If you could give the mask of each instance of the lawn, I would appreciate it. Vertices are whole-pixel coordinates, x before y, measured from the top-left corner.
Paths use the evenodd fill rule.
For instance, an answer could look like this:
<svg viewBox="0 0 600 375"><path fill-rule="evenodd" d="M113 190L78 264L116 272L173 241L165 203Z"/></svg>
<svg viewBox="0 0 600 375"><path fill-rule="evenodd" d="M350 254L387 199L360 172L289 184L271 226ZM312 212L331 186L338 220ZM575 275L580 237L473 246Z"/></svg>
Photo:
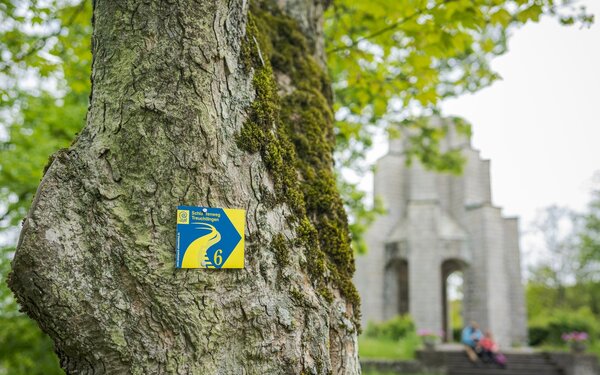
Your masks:
<svg viewBox="0 0 600 375"><path fill-rule="evenodd" d="M365 359L384 359L407 360L414 359L416 349L418 349L420 345L420 338L414 334L413 335L409 335L399 340L395 340L380 338L373 338L362 335L359 338L359 357Z"/></svg>

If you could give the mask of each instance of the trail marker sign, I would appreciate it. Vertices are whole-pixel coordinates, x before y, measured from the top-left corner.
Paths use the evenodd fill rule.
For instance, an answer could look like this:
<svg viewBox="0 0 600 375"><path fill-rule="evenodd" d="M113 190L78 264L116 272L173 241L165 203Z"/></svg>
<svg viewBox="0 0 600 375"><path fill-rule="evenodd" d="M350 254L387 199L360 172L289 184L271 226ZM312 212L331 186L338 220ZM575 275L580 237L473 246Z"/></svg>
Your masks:
<svg viewBox="0 0 600 375"><path fill-rule="evenodd" d="M237 209L216 208L188 206L177 206L177 239L176 268L244 268L244 244L245 210Z"/></svg>

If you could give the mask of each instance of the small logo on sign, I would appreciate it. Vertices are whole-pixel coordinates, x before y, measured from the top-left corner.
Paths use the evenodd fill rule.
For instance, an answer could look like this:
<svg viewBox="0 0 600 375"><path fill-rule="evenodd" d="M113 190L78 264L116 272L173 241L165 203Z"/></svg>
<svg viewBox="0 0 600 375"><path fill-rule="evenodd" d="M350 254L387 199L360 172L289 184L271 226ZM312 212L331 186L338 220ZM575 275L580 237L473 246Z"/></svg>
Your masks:
<svg viewBox="0 0 600 375"><path fill-rule="evenodd" d="M177 213L177 224L189 224L189 210L178 210Z"/></svg>

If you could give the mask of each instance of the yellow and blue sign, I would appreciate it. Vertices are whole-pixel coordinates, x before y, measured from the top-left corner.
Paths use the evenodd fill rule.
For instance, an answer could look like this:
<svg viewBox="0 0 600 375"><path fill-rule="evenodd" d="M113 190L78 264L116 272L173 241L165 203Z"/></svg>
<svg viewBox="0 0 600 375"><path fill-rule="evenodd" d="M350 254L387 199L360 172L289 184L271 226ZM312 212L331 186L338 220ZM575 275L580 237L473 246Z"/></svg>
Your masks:
<svg viewBox="0 0 600 375"><path fill-rule="evenodd" d="M177 249L176 264L177 268L244 268L244 244L245 210L187 206L177 206Z"/></svg>

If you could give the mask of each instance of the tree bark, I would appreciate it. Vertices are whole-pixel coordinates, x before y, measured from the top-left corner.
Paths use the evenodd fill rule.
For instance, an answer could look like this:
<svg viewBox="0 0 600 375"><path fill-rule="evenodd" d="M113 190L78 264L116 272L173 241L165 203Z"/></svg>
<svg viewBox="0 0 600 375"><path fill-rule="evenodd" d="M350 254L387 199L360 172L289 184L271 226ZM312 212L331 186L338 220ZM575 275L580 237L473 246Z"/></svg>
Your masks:
<svg viewBox="0 0 600 375"><path fill-rule="evenodd" d="M94 7L92 92L86 126L72 146L55 154L44 176L22 230L9 283L24 310L53 338L63 369L72 374L348 374L360 372L357 355L357 297L349 280L354 268L346 221L333 178L331 98L324 72L321 25L324 3L294 0L249 5L244 1L95 1ZM178 204L247 209L245 270L175 270L175 212ZM297 82L309 67L321 81L316 88L313 76L306 82ZM292 53L288 62L281 51Z"/></svg>

